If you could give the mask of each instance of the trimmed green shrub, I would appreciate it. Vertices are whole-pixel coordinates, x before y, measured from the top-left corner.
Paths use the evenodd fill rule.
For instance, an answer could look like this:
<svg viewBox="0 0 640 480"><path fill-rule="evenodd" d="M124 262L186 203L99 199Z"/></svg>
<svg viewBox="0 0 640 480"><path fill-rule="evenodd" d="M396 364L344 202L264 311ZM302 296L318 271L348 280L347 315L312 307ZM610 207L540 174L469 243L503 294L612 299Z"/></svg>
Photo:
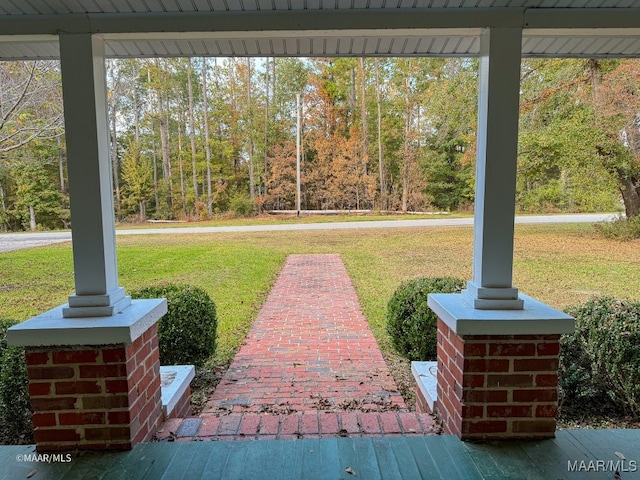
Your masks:
<svg viewBox="0 0 640 480"><path fill-rule="evenodd" d="M636 216L627 218L619 215L615 220L608 222L601 222L594 225L595 228L598 233L606 238L621 240L631 240L640 238L640 216Z"/></svg>
<svg viewBox="0 0 640 480"><path fill-rule="evenodd" d="M30 403L27 370L24 355L24 347L8 347L6 340L6 330L16 324L16 321L0 319L0 444L19 444L32 443L33 439L32 414Z"/></svg>
<svg viewBox="0 0 640 480"><path fill-rule="evenodd" d="M593 381L593 377L591 360L584 347L584 341L579 334L563 335L560 341L559 370L559 404L563 412L567 412L571 410L580 411L589 411L593 405L609 401L603 388L598 388Z"/></svg>
<svg viewBox="0 0 640 480"><path fill-rule="evenodd" d="M427 295L431 293L458 293L465 287L465 280L451 277L419 277L402 283L394 293L387 305L387 323L386 327L395 348L400 354L411 360L420 361L436 359L437 339L437 317L427 305Z"/></svg>
<svg viewBox="0 0 640 480"><path fill-rule="evenodd" d="M574 403L606 397L618 407L627 413L636 416L640 415L640 302L621 301L610 297L600 297L591 300L583 305L569 308L565 311L576 318L576 329L573 334L564 336L561 341L560 374L560 386L564 403Z"/></svg>
<svg viewBox="0 0 640 480"><path fill-rule="evenodd" d="M8 347L6 336L7 330L12 326L18 323L14 320L8 319L0 319L0 358Z"/></svg>
<svg viewBox="0 0 640 480"><path fill-rule="evenodd" d="M215 304L204 290L195 286L168 284L157 285L131 292L132 298L167 298L168 312L158 321L158 332L160 360L162 365L192 364L200 367L214 354L216 346L217 317Z"/></svg>

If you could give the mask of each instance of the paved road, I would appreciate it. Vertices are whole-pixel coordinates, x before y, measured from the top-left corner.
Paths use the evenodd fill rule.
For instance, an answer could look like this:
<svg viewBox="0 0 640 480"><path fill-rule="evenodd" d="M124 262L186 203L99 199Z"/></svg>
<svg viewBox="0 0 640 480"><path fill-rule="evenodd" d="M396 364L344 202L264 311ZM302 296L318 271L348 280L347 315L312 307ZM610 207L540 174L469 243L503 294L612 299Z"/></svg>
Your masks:
<svg viewBox="0 0 640 480"><path fill-rule="evenodd" d="M214 227L173 227L138 229L125 229L117 230L116 235L144 235L148 234L201 233L246 232L282 231L304 230L308 231L317 230L337 230L383 228L459 226L473 225L473 218L457 218L435 217L437 218L373 221L339 222L300 224L276 224ZM34 233L0 234L0 252L29 248L67 241L71 240L71 232L41 232ZM538 216L517 216L515 220L516 224L551 223L594 223L609 220L616 217L612 214L572 214L568 215Z"/></svg>

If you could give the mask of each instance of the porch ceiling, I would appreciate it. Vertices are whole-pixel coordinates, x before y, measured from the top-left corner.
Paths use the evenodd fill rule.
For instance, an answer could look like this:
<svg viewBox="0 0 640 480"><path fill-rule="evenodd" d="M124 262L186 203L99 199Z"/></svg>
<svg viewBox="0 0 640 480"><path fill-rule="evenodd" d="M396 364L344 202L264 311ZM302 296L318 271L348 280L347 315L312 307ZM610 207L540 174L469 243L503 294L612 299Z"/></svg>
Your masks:
<svg viewBox="0 0 640 480"><path fill-rule="evenodd" d="M140 13L191 12L277 10L310 10L393 9L399 8L420 9L441 9L524 8L631 8L636 0L83 0L0 0L0 14L11 15L85 14L90 13L102 14L115 13Z"/></svg>
<svg viewBox="0 0 640 480"><path fill-rule="evenodd" d="M640 56L640 6L636 0L90 0L0 0L0 59L36 59L59 58L58 33L93 33L105 36L108 57L181 56L475 56L479 54L479 33L482 28L493 26L524 27L522 50L524 56L573 57Z"/></svg>

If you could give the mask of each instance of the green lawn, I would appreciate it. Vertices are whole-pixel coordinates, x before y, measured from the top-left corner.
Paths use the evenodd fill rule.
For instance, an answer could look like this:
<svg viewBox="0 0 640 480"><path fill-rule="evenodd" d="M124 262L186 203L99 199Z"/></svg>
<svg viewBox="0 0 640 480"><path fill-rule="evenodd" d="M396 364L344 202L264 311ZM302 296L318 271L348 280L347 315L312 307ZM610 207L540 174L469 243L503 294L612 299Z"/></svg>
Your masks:
<svg viewBox="0 0 640 480"><path fill-rule="evenodd" d="M298 224L344 222L355 222L401 220L409 220L450 218L471 218L473 214L443 212L407 214L400 213L384 214L377 212L361 214L354 213L350 214L345 213L333 214L303 214L299 217L294 214L280 214L274 215L264 214L259 216L245 218L228 215L217 217L213 219L199 222L175 221L165 222L127 223L118 223L117 228L122 229L178 228L191 227L216 227L284 224Z"/></svg>
<svg viewBox="0 0 640 480"><path fill-rule="evenodd" d="M165 281L190 283L204 288L216 302L219 316L219 349L215 363L226 363L239 347L288 254L295 253L337 253L341 254L360 298L365 314L383 350L388 352L391 346L384 328L385 306L393 291L402 280L420 275L452 275L467 279L471 276L472 229L468 227L442 227L346 231L229 233L221 234L118 236L120 284L130 289ZM623 298L640 298L640 241L621 242L596 238L590 225L525 225L516 228L514 283L521 291L558 308L584 301L593 295L608 294ZM73 291L73 270L70 243L0 254L0 318L26 319L64 302Z"/></svg>

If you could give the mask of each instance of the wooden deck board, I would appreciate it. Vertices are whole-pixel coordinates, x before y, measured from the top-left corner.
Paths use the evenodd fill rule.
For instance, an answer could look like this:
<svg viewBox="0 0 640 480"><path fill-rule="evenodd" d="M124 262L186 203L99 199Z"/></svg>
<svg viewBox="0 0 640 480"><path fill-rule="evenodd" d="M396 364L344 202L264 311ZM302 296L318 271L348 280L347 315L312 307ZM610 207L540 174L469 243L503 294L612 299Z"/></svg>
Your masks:
<svg viewBox="0 0 640 480"><path fill-rule="evenodd" d="M418 442L407 442L408 450L415 460L421 474L421 478L437 478L438 472L436 465L431 452Z"/></svg>
<svg viewBox="0 0 640 480"><path fill-rule="evenodd" d="M304 479L335 480L335 472L339 467L337 460L338 458L338 445L335 438L325 441L318 439L301 441L302 453L301 457L302 461L302 473L299 478Z"/></svg>
<svg viewBox="0 0 640 480"><path fill-rule="evenodd" d="M161 455L161 451L152 447L151 444L141 444L136 448L135 460L131 452L105 452L101 454L91 453L87 453L83 454L76 459L75 456L72 463L81 462L86 456L88 462L92 462L95 457L104 456L114 460L109 470L105 472L101 480L117 480L121 478L125 475L129 475L133 478L140 479L144 476L149 468L155 461L156 456Z"/></svg>
<svg viewBox="0 0 640 480"><path fill-rule="evenodd" d="M571 435L567 432L566 434L558 435L554 441L557 447L561 449L565 456L564 462L563 462L565 470L570 474L568 471L568 461L588 461L594 458L585 449L581 449L576 446ZM604 478L602 472L583 472L583 478L591 480L592 479L596 480Z"/></svg>
<svg viewBox="0 0 640 480"><path fill-rule="evenodd" d="M405 440L404 437L400 437L398 440L390 443L390 447L394 455L397 460L400 476L405 479L426 477L424 472L420 469L421 460L415 458Z"/></svg>
<svg viewBox="0 0 640 480"><path fill-rule="evenodd" d="M202 471L201 478L222 478L222 473L225 468L232 450L238 447L233 442L215 442L215 447L212 442L195 442L199 445L204 445L209 446L208 452L203 452L203 456L206 456L207 461Z"/></svg>
<svg viewBox="0 0 640 480"><path fill-rule="evenodd" d="M476 468L473 462L466 463L463 459L467 458L467 453L462 444L456 437L442 437L437 441L431 441L427 442L428 451L431 453L435 466L440 476L437 478L482 478L480 477L468 476L469 474L473 475ZM467 470L472 468L471 473ZM451 443L450 439L455 441Z"/></svg>
<svg viewBox="0 0 640 480"><path fill-rule="evenodd" d="M544 480L549 478L541 473L538 466L527 456L521 444L513 442L503 445L491 444L475 446L479 452L483 452L485 458L491 458L493 463L490 468L490 473L498 478L507 478L515 480ZM479 470L484 474L483 468Z"/></svg>
<svg viewBox="0 0 640 480"><path fill-rule="evenodd" d="M293 449L284 442L275 442L272 446L270 442L261 441L256 441L261 448L255 448L246 457L248 465L245 466L243 473L247 478L259 478L267 472L276 471L286 472L292 475L301 472L302 461L298 449ZM269 448L265 447L269 444Z"/></svg>
<svg viewBox="0 0 640 480"><path fill-rule="evenodd" d="M481 478L488 480L498 480L503 478L503 474L501 469L494 458L491 454L492 452L488 445L480 444L467 444L465 447L469 453L475 465L481 474Z"/></svg>
<svg viewBox="0 0 640 480"><path fill-rule="evenodd" d="M541 440L529 442L523 447L523 452L537 468L544 478L551 478L555 480L569 480L567 468L566 464L567 460L562 450L557 447L556 440Z"/></svg>
<svg viewBox="0 0 640 480"><path fill-rule="evenodd" d="M378 460L371 438L357 438L353 444L355 448L357 462L352 466L358 476L373 480L378 480L383 478L378 465ZM361 473L357 473L359 469Z"/></svg>
<svg viewBox="0 0 640 480"><path fill-rule="evenodd" d="M212 451L212 449L202 444L205 442L193 442L197 444L197 446L191 449L191 462L186 466L183 475L175 478L182 479L193 479L202 478L205 469L209 461Z"/></svg>
<svg viewBox="0 0 640 480"><path fill-rule="evenodd" d="M132 455L129 458L129 468L133 467L135 470L131 478L152 479L160 479L169 467L173 459L178 453L183 446L182 442L181 443L165 444L161 450L155 451L152 445L147 445L148 456L146 454L143 461L136 462L136 456ZM140 473L137 472L139 467Z"/></svg>
<svg viewBox="0 0 640 480"><path fill-rule="evenodd" d="M629 461L632 460L636 463L636 468L640 470L640 439L638 435L634 435L635 430L600 430L596 437L590 430L568 430L567 437L578 450L591 452L587 461L595 459L616 463L621 467L621 477L625 479L634 474L633 478L640 478L640 472L629 472L625 470L631 467ZM616 454L623 454L624 460L620 457Z"/></svg>
<svg viewBox="0 0 640 480"><path fill-rule="evenodd" d="M469 480L481 479L482 477L474 461L466 448L464 443L454 436L446 436L442 438L442 442L449 452L458 472L458 478ZM435 441L435 437L431 437L429 440ZM430 442L427 446L430 448Z"/></svg>
<svg viewBox="0 0 640 480"><path fill-rule="evenodd" d="M610 452L614 445L618 447L622 453L634 453L638 452L640 448L640 444L638 436L637 436L632 433L636 430L601 430L600 434L603 438L601 442L604 451ZM569 431L575 436L574 431Z"/></svg>
<svg viewBox="0 0 640 480"><path fill-rule="evenodd" d="M15 460L15 455L23 450L19 447L11 446L8 446L0 448L0 466L11 460Z"/></svg>
<svg viewBox="0 0 640 480"><path fill-rule="evenodd" d="M441 479L498 480L523 478L534 479L568 480L613 478L613 472L569 471L568 462L615 461L621 460L614 452L625 454L628 468L631 460L640 462L640 430L574 430L557 432L556 439L540 441L475 444L461 442L454 436L358 438L345 438L219 442L173 442L141 444L129 452L73 453L71 463L18 462L15 455L34 454L33 446L0 446L0 479L25 479L34 471L29 480L49 479L54 480L118 480L222 478L226 480L245 479L257 480L277 478L281 480L368 479ZM623 480L640 480L640 471L622 471ZM348 473L348 466L357 476Z"/></svg>
<svg viewBox="0 0 640 480"><path fill-rule="evenodd" d="M389 442L387 442L382 438L372 438L371 441L376 457L378 469L380 473L380 477L383 478L393 480L402 480L402 478L408 478L402 476L400 472L401 468L400 464Z"/></svg>
<svg viewBox="0 0 640 480"><path fill-rule="evenodd" d="M4 446L0 448L0 479L5 480L12 480L15 478L27 478L27 476L34 468L34 464L20 462L16 461L16 456L21 454L33 452L34 448L32 447L16 446ZM10 465L12 469L3 470L2 466Z"/></svg>
<svg viewBox="0 0 640 480"><path fill-rule="evenodd" d="M599 441L593 441L595 440L593 436L588 434L586 435L581 434L582 430L576 430L575 432L571 431L567 431L567 438L573 438L574 440L572 443L582 452L588 457L593 458L603 453L603 442L601 438ZM610 450L611 455L615 453Z"/></svg>
<svg viewBox="0 0 640 480"><path fill-rule="evenodd" d="M7 465L12 465L17 467L19 465L15 458L16 455L23 450L21 447L11 446L0 447L0 466ZM14 474L8 470L4 471L0 468L0 480L6 480L11 479ZM27 464L24 474L22 478L26 478L26 476L29 472Z"/></svg>
<svg viewBox="0 0 640 480"><path fill-rule="evenodd" d="M341 474L345 472L348 466L355 472L358 477L374 480L381 480L381 474L378 465L375 451L370 438L354 438L352 442L341 442L340 449L340 458L342 461L340 464ZM348 451L351 455L347 456L343 454ZM345 474L344 477L351 477L351 475ZM345 464L343 468L342 464Z"/></svg>
<svg viewBox="0 0 640 480"><path fill-rule="evenodd" d="M117 461L117 456L108 454L99 456L92 455L92 458L90 462L83 462L78 466L73 465L73 460L67 464L67 471L63 475L61 471L60 478L64 480L69 479L73 480L79 478L101 478L108 472L112 471Z"/></svg>
<svg viewBox="0 0 640 480"><path fill-rule="evenodd" d="M220 457L220 463L225 462L219 476L209 477L207 474L207 478L219 478L223 479L244 478L245 469L249 469L253 470L256 465L252 465L252 456L248 450L254 451L257 449L248 442L240 441L242 442L234 442L228 452L226 459ZM260 470L261 475L265 475L271 471L270 465L263 465ZM288 453L295 452L296 448L292 448Z"/></svg>
<svg viewBox="0 0 640 480"><path fill-rule="evenodd" d="M201 450L198 445L190 446L192 445L186 445L186 442L179 442L179 447L176 453L172 458L161 477L154 477L154 478L175 480L185 478L189 478L184 475L185 471L189 469L192 463ZM150 471L148 476L152 474Z"/></svg>
<svg viewBox="0 0 640 480"><path fill-rule="evenodd" d="M302 454L300 448L293 450L292 447L297 445L295 443L290 445L290 441L286 441L280 445L271 445L271 441L268 445L265 445L266 452L272 457L275 458L274 448L280 448L280 453L284 461L280 469L281 475L287 476L291 474L291 478L300 478L304 467Z"/></svg>

